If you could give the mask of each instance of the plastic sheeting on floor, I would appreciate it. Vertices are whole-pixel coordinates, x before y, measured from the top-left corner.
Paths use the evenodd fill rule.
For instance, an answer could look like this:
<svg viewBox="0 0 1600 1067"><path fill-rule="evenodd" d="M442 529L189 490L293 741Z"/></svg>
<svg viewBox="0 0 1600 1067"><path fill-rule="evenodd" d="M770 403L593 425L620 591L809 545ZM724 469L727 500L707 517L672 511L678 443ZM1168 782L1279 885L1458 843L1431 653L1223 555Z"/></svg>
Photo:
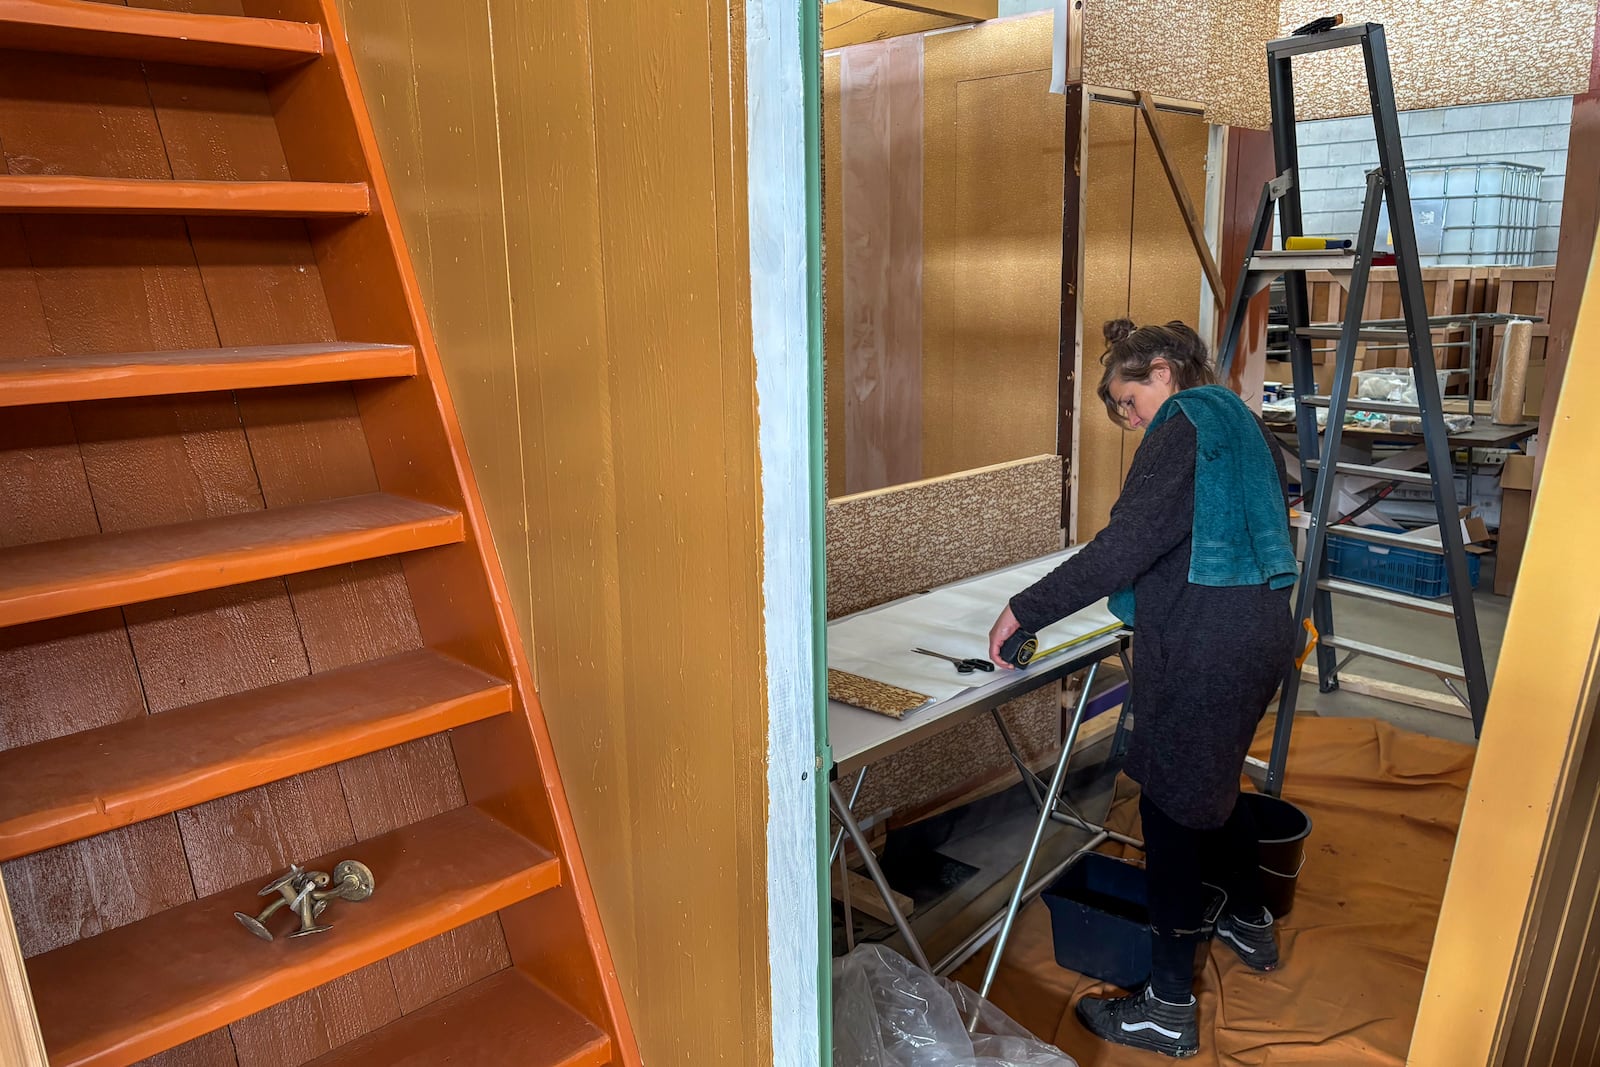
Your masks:
<svg viewBox="0 0 1600 1067"><path fill-rule="evenodd" d="M1402 1065L1407 1054L1472 764L1472 747L1399 730L1379 720L1305 717L1297 720L1283 795L1309 813L1313 823L1293 909L1279 924L1284 966L1266 975L1253 973L1222 945L1214 944L1196 989L1201 1013L1202 1053L1188 1063L1203 1065ZM1081 1027L1071 1008L1082 995L1106 991L1107 985L1062 969L1054 962L1048 910L1036 900L1020 916L990 999L1015 1021L1089 1067L1144 1067L1165 1061L1153 1054L1104 1044ZM1136 788L1125 780L1108 825L1137 834ZM969 985L980 984L985 953L951 976ZM1252 753L1266 757L1272 724L1268 717Z"/></svg>

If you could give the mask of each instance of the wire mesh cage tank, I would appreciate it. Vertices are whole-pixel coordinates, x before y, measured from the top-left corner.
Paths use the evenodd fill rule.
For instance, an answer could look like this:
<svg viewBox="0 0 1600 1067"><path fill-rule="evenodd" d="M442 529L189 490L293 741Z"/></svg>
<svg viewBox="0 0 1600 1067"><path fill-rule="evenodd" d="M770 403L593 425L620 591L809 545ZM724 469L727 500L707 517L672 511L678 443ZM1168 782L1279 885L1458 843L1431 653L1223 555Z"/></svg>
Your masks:
<svg viewBox="0 0 1600 1067"><path fill-rule="evenodd" d="M1407 169L1421 266L1458 266L1475 265L1532 266L1540 203L1541 167L1507 162L1467 162ZM1381 249L1393 252L1385 204L1379 227Z"/></svg>

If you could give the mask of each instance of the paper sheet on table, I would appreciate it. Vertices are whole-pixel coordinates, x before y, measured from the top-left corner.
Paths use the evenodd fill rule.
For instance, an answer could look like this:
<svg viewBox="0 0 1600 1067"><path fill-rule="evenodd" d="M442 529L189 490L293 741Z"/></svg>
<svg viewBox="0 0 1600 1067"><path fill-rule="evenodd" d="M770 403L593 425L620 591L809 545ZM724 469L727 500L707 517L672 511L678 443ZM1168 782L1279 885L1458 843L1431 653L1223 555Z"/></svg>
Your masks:
<svg viewBox="0 0 1600 1067"><path fill-rule="evenodd" d="M997 678L994 672L959 674L953 664L910 651L919 646L958 657L988 659L988 630L1010 597L1035 582L1078 550L1074 548L1036 561L922 595L828 625L828 665L942 700ZM1090 639L1121 626L1103 600L1043 630L1039 635L1040 650Z"/></svg>

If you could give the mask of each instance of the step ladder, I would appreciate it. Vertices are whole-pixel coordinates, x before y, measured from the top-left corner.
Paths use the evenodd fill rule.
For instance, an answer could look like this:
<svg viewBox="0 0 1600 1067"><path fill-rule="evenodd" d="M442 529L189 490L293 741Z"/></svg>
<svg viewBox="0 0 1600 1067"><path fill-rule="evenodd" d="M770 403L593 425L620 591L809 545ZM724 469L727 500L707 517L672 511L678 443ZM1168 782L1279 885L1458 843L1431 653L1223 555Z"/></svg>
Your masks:
<svg viewBox="0 0 1600 1067"><path fill-rule="evenodd" d="M1358 655L1381 659L1434 675L1468 708L1476 732L1480 731L1488 690L1463 537L1454 497L1453 467L1425 302L1383 25L1367 23L1293 35L1267 43L1276 178L1265 184L1218 352L1223 381L1235 356L1249 300L1281 275L1284 281L1303 488L1312 501L1304 560L1294 606L1297 625L1311 635L1322 692L1336 690L1340 670ZM1390 533L1341 524L1338 534L1387 546L1438 552L1445 559L1462 664L1456 666L1336 635L1331 594L1353 594L1434 615L1447 614L1439 602L1331 579L1327 563L1328 532L1341 517L1332 514L1336 478L1377 476L1431 485L1441 536L1437 550ZM1340 47L1361 47L1364 56L1380 165L1368 174L1360 232L1352 251L1266 251L1274 204L1283 235L1302 234L1292 67L1293 57ZM1381 206L1386 201L1418 405L1349 398ZM1404 472L1338 461L1346 410L1421 416L1428 471ZM1341 277L1350 292L1342 324L1336 331L1310 325L1305 272L1324 269ZM1283 687L1265 787L1273 795L1280 794L1302 668L1310 648L1288 671ZM1335 336L1335 370L1330 395L1318 395L1310 340ZM1327 421L1320 442L1316 415L1326 409Z"/></svg>

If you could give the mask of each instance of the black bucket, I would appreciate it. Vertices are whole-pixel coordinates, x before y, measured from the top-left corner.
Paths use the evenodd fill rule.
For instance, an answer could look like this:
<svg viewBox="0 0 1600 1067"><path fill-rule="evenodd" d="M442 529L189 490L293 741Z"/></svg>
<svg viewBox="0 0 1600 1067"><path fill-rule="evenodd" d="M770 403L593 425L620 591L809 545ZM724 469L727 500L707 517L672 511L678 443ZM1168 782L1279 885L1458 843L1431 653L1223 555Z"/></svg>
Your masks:
<svg viewBox="0 0 1600 1067"><path fill-rule="evenodd" d="M1131 990L1145 984L1151 969L1151 943L1145 869L1126 861L1098 853L1081 853L1041 895L1050 911L1055 957L1060 967ZM1198 974L1225 898L1222 891L1206 884L1202 934L1196 939L1196 969Z"/></svg>
<svg viewBox="0 0 1600 1067"><path fill-rule="evenodd" d="M1311 818L1294 804L1280 798L1246 791L1242 796L1254 816L1260 842L1260 863L1262 874L1262 887L1266 905L1274 918L1281 918L1291 910L1299 876L1305 861L1304 844L1312 829Z"/></svg>

